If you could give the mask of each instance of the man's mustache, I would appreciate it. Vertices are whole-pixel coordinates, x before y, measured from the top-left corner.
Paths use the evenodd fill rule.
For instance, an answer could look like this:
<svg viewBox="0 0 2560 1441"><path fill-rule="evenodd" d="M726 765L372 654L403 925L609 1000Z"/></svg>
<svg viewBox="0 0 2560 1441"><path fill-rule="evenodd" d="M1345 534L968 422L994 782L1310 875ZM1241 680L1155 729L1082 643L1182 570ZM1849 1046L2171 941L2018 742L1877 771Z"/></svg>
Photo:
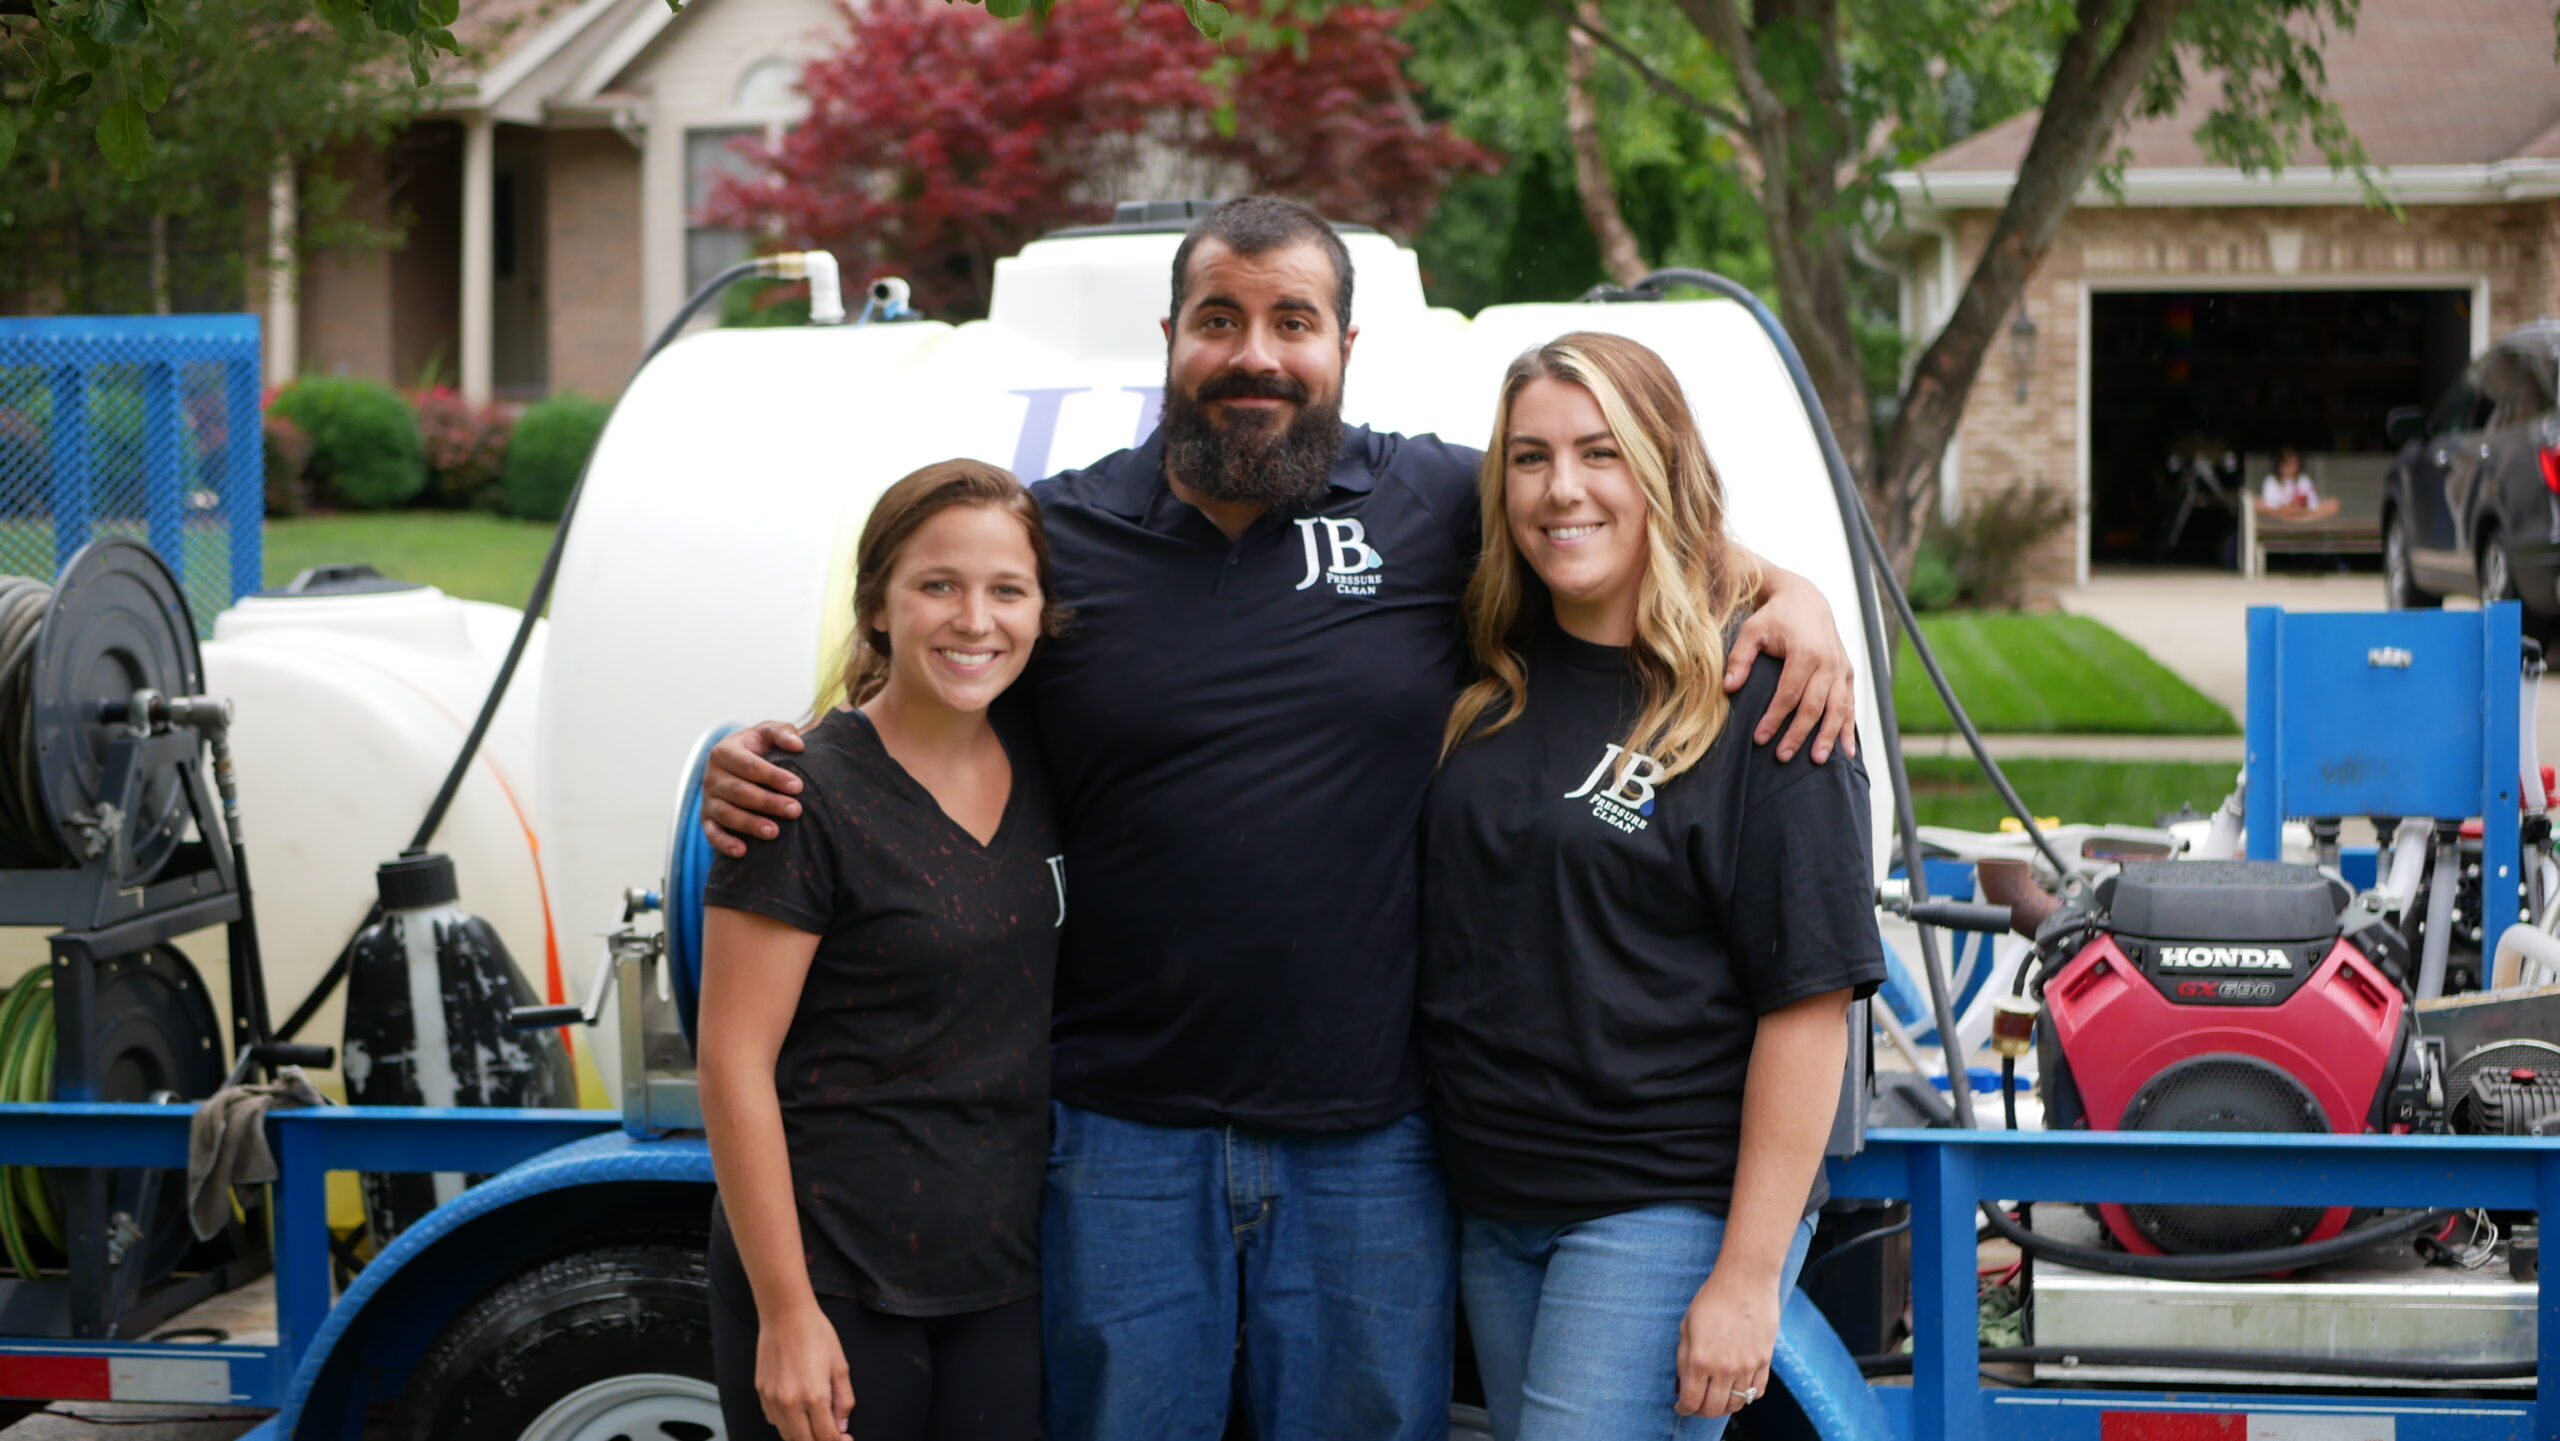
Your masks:
<svg viewBox="0 0 2560 1441"><path fill-rule="evenodd" d="M1212 378L1201 385L1194 398L1196 403L1233 399L1266 399L1304 405L1308 397L1304 384L1286 375L1267 376L1230 372Z"/></svg>

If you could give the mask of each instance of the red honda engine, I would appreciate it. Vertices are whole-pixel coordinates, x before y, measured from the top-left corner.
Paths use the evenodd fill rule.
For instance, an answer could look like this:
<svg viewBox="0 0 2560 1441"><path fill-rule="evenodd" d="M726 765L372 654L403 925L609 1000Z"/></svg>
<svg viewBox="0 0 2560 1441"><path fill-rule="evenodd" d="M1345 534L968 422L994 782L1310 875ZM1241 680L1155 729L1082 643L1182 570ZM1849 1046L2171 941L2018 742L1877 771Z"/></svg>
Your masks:
<svg viewBox="0 0 2560 1441"><path fill-rule="evenodd" d="M2341 933L2345 889L2309 867L2236 860L2129 864L2096 890L2096 910L2082 925L2044 928L2053 945L2042 968L2039 1073L2048 1127L2056 1129L2343 1133L2411 1129L2424 1089L2410 1010L2399 977L2406 973L2406 949L2387 924ZM2107 1204L2097 1208L2118 1242L2135 1253L2214 1253L2285 1246L2335 1236L2352 1221L2349 1208Z"/></svg>

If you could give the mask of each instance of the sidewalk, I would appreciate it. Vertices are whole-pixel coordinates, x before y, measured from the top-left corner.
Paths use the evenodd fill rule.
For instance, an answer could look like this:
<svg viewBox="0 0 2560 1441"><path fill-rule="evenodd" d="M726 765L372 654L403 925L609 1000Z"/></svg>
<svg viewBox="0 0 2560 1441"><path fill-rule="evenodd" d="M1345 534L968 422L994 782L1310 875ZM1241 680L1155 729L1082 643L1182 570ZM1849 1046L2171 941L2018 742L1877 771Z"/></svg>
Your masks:
<svg viewBox="0 0 2560 1441"><path fill-rule="evenodd" d="M2247 691L2246 611L2252 606L2273 605L2292 611L2369 611L2383 608L2382 582L2377 574L2271 575L2252 582L2228 571L2126 569L2095 572L2087 586L2062 591L2056 598L2064 612L2091 617L2118 632L2241 720L2245 718Z"/></svg>
<svg viewBox="0 0 2560 1441"><path fill-rule="evenodd" d="M1982 738L1995 759L2046 758L2152 762L2226 762L2237 768L2245 756L2242 736L2201 737L2191 736L2052 734L1998 734ZM1903 753L1910 758L1948 757L1971 758L1971 752L1961 736L1905 734L1902 739Z"/></svg>
<svg viewBox="0 0 2560 1441"><path fill-rule="evenodd" d="M2370 611L2383 609L2382 583L2379 574L2271 575L2252 582L2226 570L2097 570L2088 585L2061 592L2056 598L2064 612L2090 616L2120 633L2245 723L2247 692L2246 611L2254 605L2277 605L2291 611ZM2536 710L2536 750L2544 761L2560 760L2560 678L2547 676L2539 687ZM2456 598L2447 608L2470 608L2474 602ZM2241 753L2235 740L2229 755L2237 761Z"/></svg>

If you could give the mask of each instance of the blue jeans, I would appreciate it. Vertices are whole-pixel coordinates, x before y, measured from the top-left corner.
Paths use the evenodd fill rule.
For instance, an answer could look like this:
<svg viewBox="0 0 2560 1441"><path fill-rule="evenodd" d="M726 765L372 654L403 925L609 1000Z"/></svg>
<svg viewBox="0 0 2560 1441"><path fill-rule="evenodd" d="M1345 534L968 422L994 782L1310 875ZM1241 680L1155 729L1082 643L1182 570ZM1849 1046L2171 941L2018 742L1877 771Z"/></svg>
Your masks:
<svg viewBox="0 0 2560 1441"><path fill-rule="evenodd" d="M1462 1293L1496 1441L1712 1441L1726 1430L1726 1418L1677 1415L1677 1354L1682 1320L1719 1254L1725 1219L1695 1206L1665 1204L1563 1225L1520 1224L1464 1215L1461 1251ZM1813 1234L1810 1220L1799 1226L1785 1262L1785 1288L1791 1291Z"/></svg>
<svg viewBox="0 0 2560 1441"><path fill-rule="evenodd" d="M1368 1132L1270 1135L1228 1127L1158 1128L1056 1103L1042 1230L1046 1441L1219 1441L1241 1367L1241 1400L1260 1441L1434 1441L1446 1436L1453 1347L1455 1217L1446 1198L1432 1129L1420 1114Z"/></svg>

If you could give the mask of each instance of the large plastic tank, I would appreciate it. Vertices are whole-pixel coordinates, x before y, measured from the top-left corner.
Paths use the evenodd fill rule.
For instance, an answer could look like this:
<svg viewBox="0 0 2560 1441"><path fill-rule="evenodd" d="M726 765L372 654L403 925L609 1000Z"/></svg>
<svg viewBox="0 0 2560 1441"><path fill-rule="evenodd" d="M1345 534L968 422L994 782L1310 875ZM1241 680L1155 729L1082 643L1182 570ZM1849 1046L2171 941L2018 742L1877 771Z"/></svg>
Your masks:
<svg viewBox="0 0 2560 1441"><path fill-rule="evenodd" d="M880 491L919 464L963 454L1007 465L1029 481L1135 443L1153 428L1166 362L1161 330L1177 233L1101 233L1044 239L998 265L986 322L706 332L669 348L636 379L602 437L561 569L542 681L538 811L559 933L583 938L617 923L625 887L659 882L677 773L694 739L714 722L804 715L849 626L847 561L855 534ZM1381 235L1353 235L1358 337L1349 367L1345 415L1374 426L1485 444L1500 372L1518 351L1573 328L1619 331L1657 348L1683 377L1731 496L1733 526L1745 544L1822 585L1856 653L1864 655L1848 543L1806 416L1771 346L1742 308L1723 302L1498 307L1473 319L1425 306L1415 256ZM1870 667L1860 664L1862 751L1881 755ZM1888 788L1875 787L1878 847L1890 833ZM600 1043L596 1063L610 1071L615 1048Z"/></svg>
<svg viewBox="0 0 2560 1441"><path fill-rule="evenodd" d="M517 626L518 610L457 599L425 585L335 593L256 595L220 615L204 651L208 689L236 706L232 736L272 1014L279 1024L313 987L363 920L375 894L375 867L407 846L463 740ZM534 814L534 770L544 632L537 627L522 669L433 843L454 859L467 906L492 924L539 989L556 987L564 957L548 905ZM300 1034L302 1040L335 1045L342 1031L342 990ZM219 975L219 945L191 947L201 967Z"/></svg>

